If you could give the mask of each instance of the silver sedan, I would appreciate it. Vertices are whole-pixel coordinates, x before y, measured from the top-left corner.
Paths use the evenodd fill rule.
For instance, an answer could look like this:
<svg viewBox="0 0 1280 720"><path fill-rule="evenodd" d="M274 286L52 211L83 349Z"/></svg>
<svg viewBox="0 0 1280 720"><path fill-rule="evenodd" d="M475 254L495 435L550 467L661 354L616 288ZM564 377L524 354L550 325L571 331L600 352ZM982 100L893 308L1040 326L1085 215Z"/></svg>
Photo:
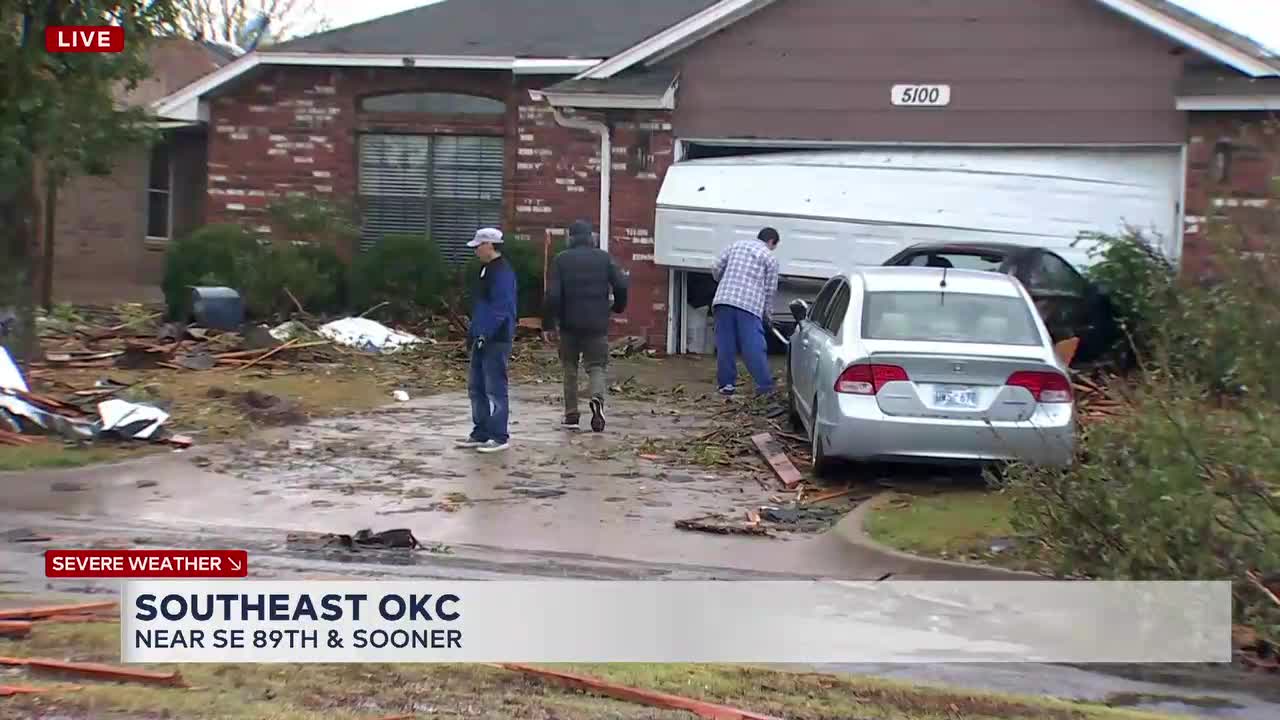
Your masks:
<svg viewBox="0 0 1280 720"><path fill-rule="evenodd" d="M1014 277L990 272L914 267L865 267L829 280L811 305L800 299L790 305L798 324L789 344L787 363L788 393L792 421L811 438L815 472L828 471L831 460L982 463L1015 460L1044 465L1068 465L1073 455L1075 428L1074 398L1069 376L1028 293Z"/></svg>

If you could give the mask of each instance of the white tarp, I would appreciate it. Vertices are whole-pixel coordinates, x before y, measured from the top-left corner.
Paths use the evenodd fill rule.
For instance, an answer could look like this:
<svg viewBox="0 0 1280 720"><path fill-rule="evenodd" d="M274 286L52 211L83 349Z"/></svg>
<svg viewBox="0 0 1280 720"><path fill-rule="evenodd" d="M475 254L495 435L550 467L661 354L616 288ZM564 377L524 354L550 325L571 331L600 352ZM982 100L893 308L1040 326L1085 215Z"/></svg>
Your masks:
<svg viewBox="0 0 1280 720"><path fill-rule="evenodd" d="M318 331L320 335L339 344L372 352L394 352L404 347L418 344L424 342L422 338L394 330L373 320L365 318L349 317L323 325Z"/></svg>
<svg viewBox="0 0 1280 720"><path fill-rule="evenodd" d="M18 390L29 393L29 389L20 371L5 348L0 347L0 389Z"/></svg>

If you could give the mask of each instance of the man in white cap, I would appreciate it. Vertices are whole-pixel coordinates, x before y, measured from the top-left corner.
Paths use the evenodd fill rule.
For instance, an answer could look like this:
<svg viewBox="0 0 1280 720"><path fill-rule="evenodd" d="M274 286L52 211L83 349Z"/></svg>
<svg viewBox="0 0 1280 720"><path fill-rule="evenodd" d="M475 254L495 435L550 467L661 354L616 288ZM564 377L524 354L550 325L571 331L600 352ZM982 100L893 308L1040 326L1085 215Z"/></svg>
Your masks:
<svg viewBox="0 0 1280 720"><path fill-rule="evenodd" d="M483 264L475 296L469 334L471 353L469 395L472 407L473 430L466 439L459 441L459 445L485 453L501 452L509 447L508 421L509 417L508 370L517 319L517 282L515 272L502 254L503 237L501 231L494 228L481 228L467 244Z"/></svg>

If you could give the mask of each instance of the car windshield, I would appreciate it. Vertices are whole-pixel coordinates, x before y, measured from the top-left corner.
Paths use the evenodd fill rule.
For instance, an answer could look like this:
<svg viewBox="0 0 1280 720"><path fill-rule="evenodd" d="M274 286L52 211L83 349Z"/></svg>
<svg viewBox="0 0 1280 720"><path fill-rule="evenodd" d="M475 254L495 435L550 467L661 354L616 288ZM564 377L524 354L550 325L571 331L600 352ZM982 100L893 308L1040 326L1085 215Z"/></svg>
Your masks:
<svg viewBox="0 0 1280 720"><path fill-rule="evenodd" d="M982 253L975 251L962 251L940 252L924 251L909 258L904 264L909 266L942 267L957 269L985 271L998 271L1005 260L1003 256L991 253Z"/></svg>
<svg viewBox="0 0 1280 720"><path fill-rule="evenodd" d="M863 337L868 339L1037 346L1042 340L1030 310L1023 298L961 293L888 291L867 293L864 305Z"/></svg>

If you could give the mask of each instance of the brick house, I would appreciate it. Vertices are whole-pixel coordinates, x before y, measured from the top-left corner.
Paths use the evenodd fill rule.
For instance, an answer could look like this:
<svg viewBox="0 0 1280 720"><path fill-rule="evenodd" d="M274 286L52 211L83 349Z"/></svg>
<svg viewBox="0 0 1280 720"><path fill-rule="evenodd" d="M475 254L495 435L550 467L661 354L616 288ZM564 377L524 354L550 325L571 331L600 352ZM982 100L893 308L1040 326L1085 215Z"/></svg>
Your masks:
<svg viewBox="0 0 1280 720"><path fill-rule="evenodd" d="M169 240L204 224L206 166L204 127L199 123L169 121L162 117L156 119L163 138L153 146L128 149L120 154L108 176L79 176L71 178L59 189L54 214L54 254L52 296L56 302L103 303L158 300L164 252ZM229 63L233 56L223 48L182 38L160 38L148 49L152 75L129 92L119 92L118 103L135 106L149 105Z"/></svg>
<svg viewBox="0 0 1280 720"><path fill-rule="evenodd" d="M425 7L300 39L247 55L156 104L158 114L208 126L207 220L246 223L269 231L263 210L271 197L295 192L357 202L365 244L391 232L429 232L455 258L476 226L494 223L519 240L544 244L579 217L598 221L602 244L631 272L634 300L614 329L676 352L686 349L686 331L698 312L691 302L718 248L766 223L781 229L783 273L794 278L823 278L852 263L878 263L909 242L940 237L999 238L1050 245L1078 262L1088 262L1081 234L1141 226L1172 256L1195 268L1199 219L1234 201L1260 205L1280 170L1277 153L1264 151L1266 112L1280 107L1280 61L1259 45L1161 0L959 0L942 4L928 0L595 0L589 4L530 0L448 0Z"/></svg>

